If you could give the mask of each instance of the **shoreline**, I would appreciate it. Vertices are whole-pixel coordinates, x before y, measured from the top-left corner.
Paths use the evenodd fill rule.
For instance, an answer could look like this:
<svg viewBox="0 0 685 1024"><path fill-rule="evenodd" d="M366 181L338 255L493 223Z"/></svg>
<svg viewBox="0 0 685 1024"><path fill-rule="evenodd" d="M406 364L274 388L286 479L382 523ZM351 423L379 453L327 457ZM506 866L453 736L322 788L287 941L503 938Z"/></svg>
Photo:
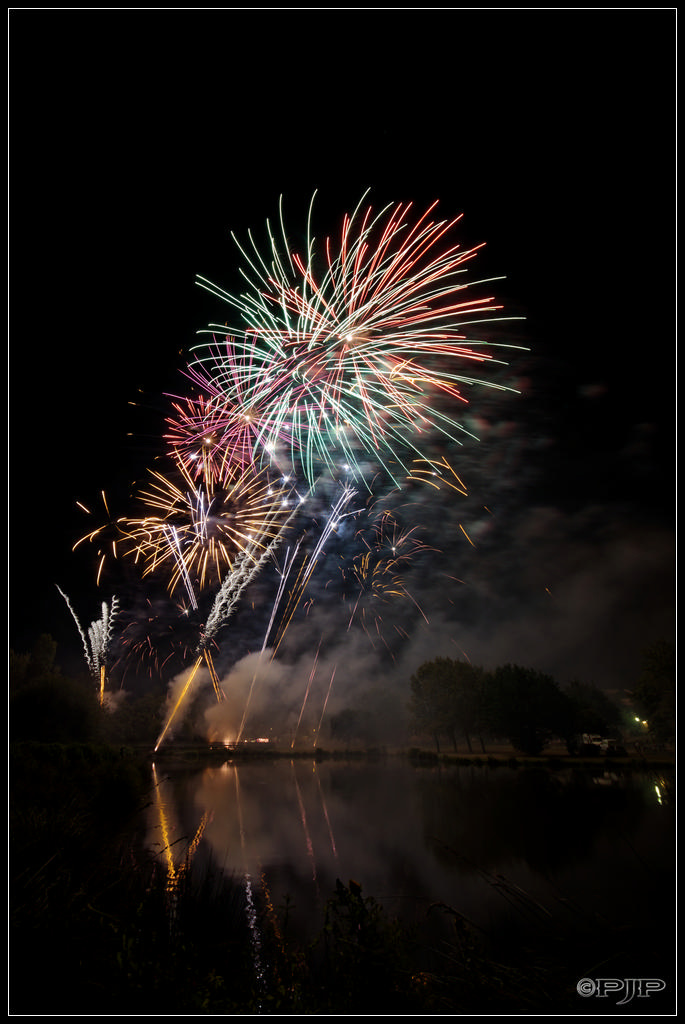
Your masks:
<svg viewBox="0 0 685 1024"><path fill-rule="evenodd" d="M410 748L389 750L381 748L299 749L288 750L274 746L266 749L235 748L213 745L172 743L157 751L148 752L152 761L166 766L200 764L208 765L238 761L245 763L270 760L359 761L405 760L418 766L529 767L542 767L552 770L563 770L571 767L642 770L661 768L675 768L676 758L675 751L648 751L617 756L607 755L571 754L564 750L551 749L536 756L525 755L511 748L482 753L437 752L421 748Z"/></svg>
<svg viewBox="0 0 685 1024"><path fill-rule="evenodd" d="M676 770L676 753L675 749L633 751L621 755L609 754L570 753L563 747L552 747L538 755L526 755L506 746L493 746L493 750L479 753L441 752L419 747L395 748L302 748L289 749L275 745L247 744L235 747L197 742L171 742L156 751L145 744L71 743L47 743L28 740L10 743L10 753L20 757L22 750L39 752L40 759L51 760L50 751L54 750L54 760L80 758L79 751L90 751L91 757L106 756L122 762L157 765L167 770L175 768L209 767L238 762L245 764L281 760L316 762L372 762L404 761L416 767L432 768L441 767L542 768L552 771L561 771L573 768L588 770L617 771Z"/></svg>

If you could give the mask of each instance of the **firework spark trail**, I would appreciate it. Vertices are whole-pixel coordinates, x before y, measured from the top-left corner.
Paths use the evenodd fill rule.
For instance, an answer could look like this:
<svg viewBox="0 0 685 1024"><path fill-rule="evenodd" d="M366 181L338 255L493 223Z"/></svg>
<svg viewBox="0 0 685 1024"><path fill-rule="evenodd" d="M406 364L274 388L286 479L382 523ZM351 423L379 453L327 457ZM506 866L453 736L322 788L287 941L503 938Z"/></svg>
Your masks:
<svg viewBox="0 0 685 1024"><path fill-rule="evenodd" d="M85 658L91 675L99 687L99 703L104 704L105 676L110 647L113 636L113 628L119 609L118 598L114 595L109 606L104 601L101 607L102 611L100 619L92 622L89 627L86 635L67 595L56 585L59 592L64 599L75 622L83 643Z"/></svg>
<svg viewBox="0 0 685 1024"><path fill-rule="evenodd" d="M294 508L278 533L264 549L255 552L256 545L249 546L238 554L234 569L224 580L216 596L203 630L203 635L199 647L204 648L210 640L214 638L221 627L225 625L235 610L242 594L272 556L277 547L281 543L286 530L298 511Z"/></svg>
<svg viewBox="0 0 685 1024"><path fill-rule="evenodd" d="M333 668L326 696L323 705L318 725L314 742L314 747L316 747L320 733L322 724L329 698L332 690L334 678L337 670L337 663ZM326 813L326 819L328 822L328 817ZM331 833L331 839L333 838Z"/></svg>
<svg viewBox="0 0 685 1024"><path fill-rule="evenodd" d="M321 780L319 772L315 768L315 773L324 816L326 823L333 855L337 860L338 854L333 831L328 812L326 800L322 789Z"/></svg>
<svg viewBox="0 0 685 1024"><path fill-rule="evenodd" d="M179 696L169 714L155 744L154 751L158 751L176 715L181 707L184 703L193 681L202 662L202 654L196 660L191 670Z"/></svg>
<svg viewBox="0 0 685 1024"><path fill-rule="evenodd" d="M289 550L284 561L283 569L279 571L279 583L271 614L262 645L262 651L267 646L275 618L283 596L291 570L296 561L303 538L299 538L292 552Z"/></svg>
<svg viewBox="0 0 685 1024"><path fill-rule="evenodd" d="M279 571L280 581L263 641L258 661L254 671L246 700L242 718L236 742L240 743L246 722L256 681L272 627L275 619L290 571L296 559L301 542L301 537L295 546L294 550L287 553L283 569Z"/></svg>
<svg viewBox="0 0 685 1024"><path fill-rule="evenodd" d="M170 551L171 551L176 565L178 574L182 580L190 601L191 607L196 610L198 609L198 604L193 585L183 553L177 528L174 526L168 526L162 523L162 530L167 536Z"/></svg>
<svg viewBox="0 0 685 1024"><path fill-rule="evenodd" d="M325 526L311 555L305 558L294 584L289 593L289 599L277 635L277 640L271 655L273 661L297 607L316 567L324 546L330 536L338 527L342 518L356 513L352 511L344 511L356 493L353 488L344 485L338 498L333 504ZM246 702L237 738L238 742L242 737L252 696L262 657L279 607L284 593L286 584L296 559L302 541L300 537L292 553L286 559L284 568L280 573L280 582L263 642L258 663L255 669ZM236 600L241 596L237 594Z"/></svg>
<svg viewBox="0 0 685 1024"><path fill-rule="evenodd" d="M414 460L414 464L407 478L412 481L421 481L428 484L438 490L445 486L457 491L466 497L469 495L465 485L444 457L430 462L424 459Z"/></svg>
<svg viewBox="0 0 685 1024"><path fill-rule="evenodd" d="M376 596L382 592L384 600L399 596L406 596L414 603L425 620L425 614L394 571L401 561L406 561L409 556L404 550L415 529L399 532L390 513L384 511L375 527L377 549L384 544L391 544L392 560L382 566L377 565L370 574L373 578L372 588ZM312 554L304 563L289 596L289 603L283 616L277 641L271 656L273 660L320 557L324 545L346 516L357 514L360 510L344 511L356 493L353 488L344 487L338 499L331 507L331 514ZM301 543L300 538L292 555L288 555L284 569L280 574L280 584L260 653L260 659L254 671L237 739L241 739L261 662L286 583ZM356 574L360 585L359 594L351 614L348 626L349 631L365 590L368 586L364 579L365 574L369 574L370 554L365 561L366 570ZM296 737L312 681L310 677L295 733ZM412 537L412 545L416 548L428 548ZM376 626L379 635L383 640L377 621ZM368 629L364 623L363 627L368 636ZM333 681L332 677L328 695Z"/></svg>
<svg viewBox="0 0 685 1024"><path fill-rule="evenodd" d="M312 880L317 885L317 875L316 862L313 845L307 821L306 811L296 773L295 764L291 761L293 780L295 788L306 847L312 870Z"/></svg>
<svg viewBox="0 0 685 1024"><path fill-rule="evenodd" d="M220 703L225 700L225 695L221 686L211 655L207 647L204 647L203 652L204 659L210 674L211 679L217 700Z"/></svg>
<svg viewBox="0 0 685 1024"><path fill-rule="evenodd" d="M170 834L170 827L165 805L161 793L160 781L157 776L156 766L152 764L153 789L162 844L161 852L165 854L167 866L167 887L170 892L176 885L176 867L172 853L172 844Z"/></svg>
<svg viewBox="0 0 685 1024"><path fill-rule="evenodd" d="M243 859L243 876L245 887L247 921L250 933L250 942L256 982L260 993L264 991L266 983L266 973L263 961L262 944L258 914L255 905L251 874L248 866L246 836L244 824L238 768L234 765L234 773L240 842ZM261 999L257 1008L261 1010Z"/></svg>
<svg viewBox="0 0 685 1024"><path fill-rule="evenodd" d="M64 599L75 622L83 643L85 658L91 673L93 670L93 665L90 648L85 634L82 627L79 619L74 610L68 597L57 584L56 586L59 592Z"/></svg>
<svg viewBox="0 0 685 1024"><path fill-rule="evenodd" d="M348 485L343 485L340 495L333 505L324 528L311 555L306 558L301 568L297 579L289 595L289 601L280 624L273 653L273 657L280 645L297 607L322 554L325 545L333 532L337 531L342 520L347 517L359 513L359 509L345 511L346 507L356 494L356 490Z"/></svg>
<svg viewBox="0 0 685 1024"><path fill-rule="evenodd" d="M171 836L172 830L176 828L170 822L162 792L162 781L158 777L156 767L153 763L152 768L154 803L157 812L158 826L161 839L161 848L158 852L165 855L167 877L166 884L166 892L169 899L169 907L172 926L176 924L177 898L180 881L189 869L206 827L210 816L207 811L203 814L197 829L187 847L183 860L175 863L173 853L173 847L181 841L182 837L172 840Z"/></svg>
<svg viewBox="0 0 685 1024"><path fill-rule="evenodd" d="M92 542L98 539L102 541L110 540L111 553L115 559L117 555L117 542L120 536L120 532L118 526L112 519L104 489L101 496L108 523L91 531L73 545L72 551L86 540ZM99 586L107 555L106 551L101 547L98 551L99 562L96 577L96 582ZM91 512L82 502L78 501L75 504L90 516Z"/></svg>
<svg viewBox="0 0 685 1024"><path fill-rule="evenodd" d="M316 671L319 654L323 637L321 637L319 643L312 667L309 677L300 712L291 743L291 749L294 747L304 711L306 705L310 690Z"/></svg>

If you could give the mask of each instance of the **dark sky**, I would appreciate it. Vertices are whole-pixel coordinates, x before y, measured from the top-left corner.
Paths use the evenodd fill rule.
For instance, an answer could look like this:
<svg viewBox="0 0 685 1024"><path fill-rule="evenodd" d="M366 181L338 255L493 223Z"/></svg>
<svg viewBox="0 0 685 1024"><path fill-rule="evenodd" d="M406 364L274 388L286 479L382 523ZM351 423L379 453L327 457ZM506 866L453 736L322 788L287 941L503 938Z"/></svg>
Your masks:
<svg viewBox="0 0 685 1024"><path fill-rule="evenodd" d="M492 665L510 661L609 687L627 685L646 644L673 636L675 371L674 320L674 10L461 11L457 10L13 10L9 13L10 102L9 553L10 643L22 651L43 631L79 656L79 640L55 583L69 593L86 625L111 595L95 586L92 551L73 556L71 546L90 527L75 502L96 506L101 489L124 506L129 488L159 451L166 392L176 388L196 332L223 312L194 282L197 273L235 289L238 256L229 233L261 232L283 193L292 235L301 230L315 188L318 233L332 232L368 187L373 207L412 199L419 208L438 198L445 218L463 213L464 241L487 243L478 271L506 276L495 289L510 313L527 317L511 325L511 340L531 350L511 357L510 379L523 387L520 398L472 403L482 434L477 450L464 451L463 472L473 496L470 524L479 544L466 548L456 530L466 511L419 510L425 540L446 552L409 581L432 624L402 622L410 635L397 668L406 677L424 656L445 653ZM463 582L448 592L441 572L446 566Z"/></svg>

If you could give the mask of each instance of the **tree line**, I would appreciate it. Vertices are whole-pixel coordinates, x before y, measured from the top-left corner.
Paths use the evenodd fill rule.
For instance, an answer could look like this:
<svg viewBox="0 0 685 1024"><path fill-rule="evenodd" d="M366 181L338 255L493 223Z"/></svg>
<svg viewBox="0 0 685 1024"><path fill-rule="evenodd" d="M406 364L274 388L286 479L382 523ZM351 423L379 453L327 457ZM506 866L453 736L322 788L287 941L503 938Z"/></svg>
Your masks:
<svg viewBox="0 0 685 1024"><path fill-rule="evenodd" d="M550 675L514 664L507 664L488 671L467 662L440 657L423 663L411 677L409 708L411 726L417 734L431 736L438 752L445 741L456 751L460 744L473 754L475 744L481 752L486 752L486 739L498 739L508 742L518 751L527 755L538 755L555 737L563 741L571 753L579 748L583 734L599 735L622 742L626 734L669 742L672 738L674 716L670 712L675 691L674 662L671 645L660 643L646 652L642 673L633 689L626 692L625 703L615 701L595 685L575 681L563 690ZM644 714L651 715L652 721L640 717Z"/></svg>

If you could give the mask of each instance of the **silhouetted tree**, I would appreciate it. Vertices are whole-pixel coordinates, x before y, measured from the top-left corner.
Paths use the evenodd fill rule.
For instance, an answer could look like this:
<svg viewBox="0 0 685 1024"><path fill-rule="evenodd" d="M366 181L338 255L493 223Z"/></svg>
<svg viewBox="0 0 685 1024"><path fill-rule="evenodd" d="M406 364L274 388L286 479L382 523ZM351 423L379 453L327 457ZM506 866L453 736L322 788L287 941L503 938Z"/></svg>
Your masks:
<svg viewBox="0 0 685 1024"><path fill-rule="evenodd" d="M571 702L574 715L574 728L577 733L593 733L605 736L619 732L623 714L622 709L611 699L607 693L593 684L589 684L578 681L573 681L565 688L564 692Z"/></svg>
<svg viewBox="0 0 685 1024"><path fill-rule="evenodd" d="M412 676L410 680L411 694L409 704L409 710L413 724L417 732L432 735L438 752L440 752L440 735L448 730L450 721L448 695L452 675L450 659L439 658L422 664Z"/></svg>
<svg viewBox="0 0 685 1024"><path fill-rule="evenodd" d="M567 738L572 734L574 726L573 710L571 702L562 692L552 677L529 668L509 664L497 668L487 675L485 689L485 717L492 732L508 739L517 750L528 755L538 755L555 735Z"/></svg>
<svg viewBox="0 0 685 1024"><path fill-rule="evenodd" d="M432 734L439 753L441 735L448 735L457 750L457 735L463 736L470 752L472 751L471 734L479 735L483 750L482 729L483 724L482 699L484 676L482 670L466 662L440 657L420 665L410 681L411 693L409 707L412 722L417 732Z"/></svg>
<svg viewBox="0 0 685 1024"><path fill-rule="evenodd" d="M104 741L113 744L148 744L152 746L159 733L163 720L165 694L160 692L151 692L138 697L131 695L119 701L114 708L108 708L102 716L102 736Z"/></svg>
<svg viewBox="0 0 685 1024"><path fill-rule="evenodd" d="M9 736L12 741L33 740L48 742L83 742L94 739L100 718L95 691L90 682L65 677L55 664L56 642L45 633L37 640L30 654L10 654Z"/></svg>

